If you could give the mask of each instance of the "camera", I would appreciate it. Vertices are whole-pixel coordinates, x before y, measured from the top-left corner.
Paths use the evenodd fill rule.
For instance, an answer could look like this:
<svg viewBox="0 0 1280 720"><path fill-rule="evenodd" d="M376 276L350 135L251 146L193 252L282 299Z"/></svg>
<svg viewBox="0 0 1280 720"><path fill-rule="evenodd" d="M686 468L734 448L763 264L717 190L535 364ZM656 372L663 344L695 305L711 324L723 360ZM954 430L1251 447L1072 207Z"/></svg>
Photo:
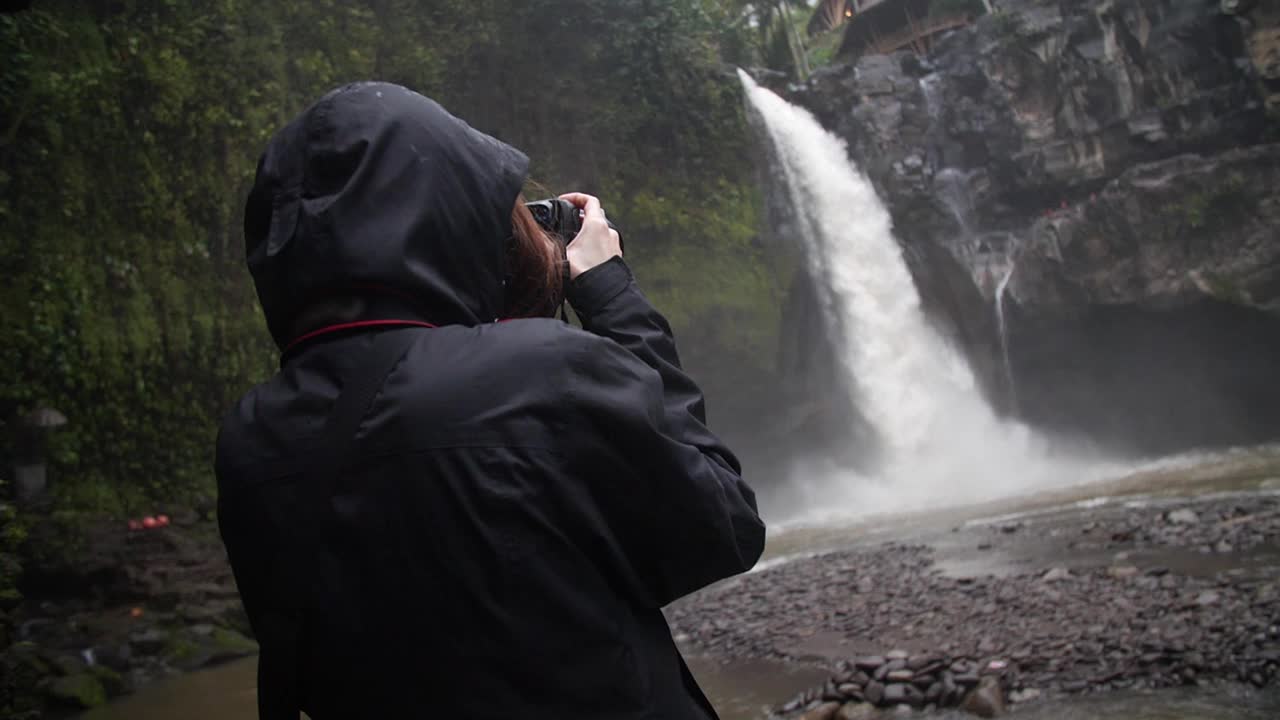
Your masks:
<svg viewBox="0 0 1280 720"><path fill-rule="evenodd" d="M525 203L534 219L542 229L556 237L564 244L571 242L581 229L582 211L569 201L557 198L552 198ZM610 228L617 231L616 225L606 219ZM621 248L621 232L619 242Z"/></svg>

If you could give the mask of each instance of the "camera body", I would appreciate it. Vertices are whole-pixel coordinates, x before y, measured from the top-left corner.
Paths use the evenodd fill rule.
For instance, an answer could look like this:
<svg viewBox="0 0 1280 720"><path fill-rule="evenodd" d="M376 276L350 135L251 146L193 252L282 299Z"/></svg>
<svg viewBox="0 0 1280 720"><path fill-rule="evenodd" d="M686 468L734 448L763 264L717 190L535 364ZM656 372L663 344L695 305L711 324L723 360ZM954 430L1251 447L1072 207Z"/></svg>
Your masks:
<svg viewBox="0 0 1280 720"><path fill-rule="evenodd" d="M581 229L582 219L582 211L569 201L558 198L552 198L525 203L534 219L542 229L557 238L562 244L566 245L571 242ZM617 231L613 223L606 220L610 228ZM619 239L621 247L621 232Z"/></svg>

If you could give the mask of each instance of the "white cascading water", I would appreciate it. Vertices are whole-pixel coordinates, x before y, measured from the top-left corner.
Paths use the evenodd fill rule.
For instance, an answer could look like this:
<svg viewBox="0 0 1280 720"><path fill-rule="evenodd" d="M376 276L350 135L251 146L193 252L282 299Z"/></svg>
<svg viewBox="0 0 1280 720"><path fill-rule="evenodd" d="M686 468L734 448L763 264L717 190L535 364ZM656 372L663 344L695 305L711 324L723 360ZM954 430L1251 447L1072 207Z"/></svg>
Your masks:
<svg viewBox="0 0 1280 720"><path fill-rule="evenodd" d="M1008 266L995 291L995 312L1005 375L1011 406L1016 414L1018 408L1017 391L1010 354L1006 319L1004 309L1004 299L1011 279L1016 269L1016 260L1009 258Z"/></svg>
<svg viewBox="0 0 1280 720"><path fill-rule="evenodd" d="M866 477L817 459L798 469L788 487L793 496L781 500L771 519L804 523L833 521L866 515L970 503L1096 479L1097 465L1051 458L1047 444L1023 425L1000 419L985 401L964 358L929 325L899 245L893 236L890 216L867 178L849 161L844 142L822 128L809 113L784 101L740 71L746 94L772 144L795 211L810 273L827 294L822 303L829 332L833 334L859 408L878 432L885 451L878 470Z"/></svg>

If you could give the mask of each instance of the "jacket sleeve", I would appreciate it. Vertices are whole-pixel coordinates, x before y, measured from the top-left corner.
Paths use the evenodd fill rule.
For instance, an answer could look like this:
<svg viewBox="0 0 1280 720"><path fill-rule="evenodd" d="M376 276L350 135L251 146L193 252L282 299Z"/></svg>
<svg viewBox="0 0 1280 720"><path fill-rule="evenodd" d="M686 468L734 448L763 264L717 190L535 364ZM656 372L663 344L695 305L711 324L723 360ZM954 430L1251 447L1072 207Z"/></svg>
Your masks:
<svg viewBox="0 0 1280 720"><path fill-rule="evenodd" d="M764 548L765 531L751 488L743 481L738 460L706 426L702 392L681 368L669 324L639 291L629 269L619 257L580 275L569 287L568 298L589 333L569 358L571 374L569 391L576 409L592 427L589 455L606 465L594 471L608 473L617 494L604 503L618 523L625 551L652 603L659 606L720 579L742 572L754 565Z"/></svg>

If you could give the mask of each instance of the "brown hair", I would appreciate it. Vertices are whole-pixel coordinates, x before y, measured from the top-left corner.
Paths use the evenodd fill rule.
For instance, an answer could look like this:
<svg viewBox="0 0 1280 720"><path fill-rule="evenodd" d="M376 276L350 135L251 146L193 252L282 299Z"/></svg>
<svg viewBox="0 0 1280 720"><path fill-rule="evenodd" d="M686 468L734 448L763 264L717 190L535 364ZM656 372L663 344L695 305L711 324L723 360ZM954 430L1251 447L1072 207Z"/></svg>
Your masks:
<svg viewBox="0 0 1280 720"><path fill-rule="evenodd" d="M562 299L564 264L563 250L558 242L548 235L535 221L522 194L517 197L512 213L512 238L508 245L506 255L507 270L503 314L507 318L540 317L553 316Z"/></svg>

